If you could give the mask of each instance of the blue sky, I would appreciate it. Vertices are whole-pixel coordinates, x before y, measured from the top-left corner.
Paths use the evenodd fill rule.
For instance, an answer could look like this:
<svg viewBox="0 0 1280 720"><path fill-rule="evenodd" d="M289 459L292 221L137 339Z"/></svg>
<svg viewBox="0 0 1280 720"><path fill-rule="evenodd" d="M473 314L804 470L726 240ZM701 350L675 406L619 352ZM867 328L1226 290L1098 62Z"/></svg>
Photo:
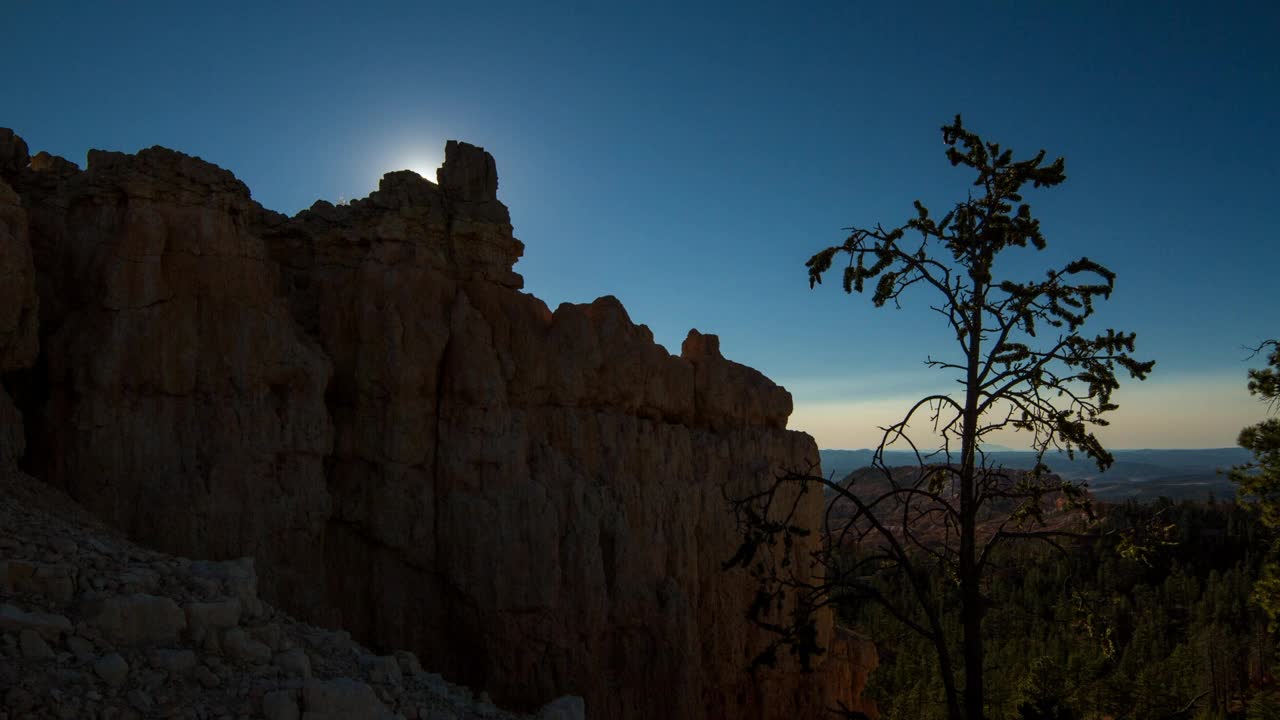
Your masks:
<svg viewBox="0 0 1280 720"><path fill-rule="evenodd" d="M518 266L529 290L553 306L613 293L674 352L690 327L720 334L725 355L760 369L793 391L797 407L791 426L813 433L823 447L867 447L908 400L944 382L920 364L946 340L923 295L898 312L827 286L809 291L803 263L814 251L842 240L844 226L902 223L916 198L940 210L964 194L969 178L944 161L939 127L960 111L969 127L1026 155L1042 148L1067 158L1067 184L1029 197L1050 241L1048 251L1011 260L1030 275L1082 254L1102 261L1119 274L1117 290L1095 325L1137 331L1140 355L1158 360L1152 380L1120 390L1114 424L1104 437L1114 447L1223 446L1267 411L1243 391L1248 346L1280 334L1275 289L1280 243L1272 223L1280 177L1275 128L1280 127L1280 6L1264 2L1211 8L1202 3L792 3L672 4L448 3L199 3L97 3L46 0L7 2L0 118L33 146L82 162L89 147L132 151L155 144L175 147L233 170L265 206L291 214L316 200L363 197L383 172L406 167L431 172L450 137L482 145L497 157L501 192L528 252Z"/></svg>

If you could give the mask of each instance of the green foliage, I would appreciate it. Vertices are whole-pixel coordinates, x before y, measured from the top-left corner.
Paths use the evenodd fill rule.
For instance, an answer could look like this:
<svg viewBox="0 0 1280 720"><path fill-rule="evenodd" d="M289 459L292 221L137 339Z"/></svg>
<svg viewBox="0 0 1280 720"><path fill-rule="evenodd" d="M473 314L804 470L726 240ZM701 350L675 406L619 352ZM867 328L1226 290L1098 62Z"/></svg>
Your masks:
<svg viewBox="0 0 1280 720"><path fill-rule="evenodd" d="M1078 720L1078 714L1069 706L1070 694L1070 680L1066 676L1065 670L1053 657L1041 656L1032 660L1021 682L1020 694L1023 698L1017 707L1016 716L1019 720Z"/></svg>
<svg viewBox="0 0 1280 720"><path fill-rule="evenodd" d="M1252 502L1259 511L1264 525L1274 532L1280 529L1280 418L1271 417L1258 424L1244 428L1238 438L1238 444L1254 453L1255 462L1232 469L1230 478L1238 484L1240 495ZM1273 631L1280 625L1280 549L1274 540L1269 553L1271 558L1253 589L1252 598L1271 618ZM1258 350L1270 347L1267 367L1249 370L1248 386L1250 393L1268 402L1274 408L1280 400L1280 341L1270 340L1261 345Z"/></svg>
<svg viewBox="0 0 1280 720"><path fill-rule="evenodd" d="M898 228L853 228L843 244L822 249L807 261L810 287L820 283L840 255L847 258L841 281L846 293L864 292L868 280L876 280L872 301L876 307L898 302L913 285L931 289L941 298L934 309L947 318L962 358L955 362L928 360L929 366L966 373L958 379L969 393L963 403L939 395L935 421L947 448L956 441L964 458L974 451L988 432L1008 428L1031 433L1033 447L1042 453L1051 448L1082 451L1104 470L1113 460L1090 428L1108 424L1103 415L1116 409L1111 393L1119 387L1117 372L1144 380L1155 362L1133 359L1135 334L1108 329L1090 338L1078 332L1093 313L1096 300L1109 298L1115 284L1114 272L1084 256L1031 281L996 277L998 256L1008 248L1047 247L1039 224L1022 194L1023 186L1052 187L1066 180L1062 157L1044 166L1044 150L1029 160L1013 161L1011 151L986 142L964 127L958 114L953 124L942 127L947 159L977 172L973 185L983 190L956 205L938 222L918 199L914 204L916 215ZM906 424L899 423L891 434L896 442ZM981 417L991 414L999 419L984 423Z"/></svg>
<svg viewBox="0 0 1280 720"><path fill-rule="evenodd" d="M1246 720L1280 720L1280 692L1273 690L1255 695L1249 705L1245 716Z"/></svg>
<svg viewBox="0 0 1280 720"><path fill-rule="evenodd" d="M1261 527L1256 515L1235 504L1160 503L1154 506L1130 505L1100 507L1101 534L1070 547L1066 555L1029 545L1007 554L998 573L986 587L990 610L987 625L988 717L1000 720L1102 720L1239 719L1246 707L1250 717L1272 717L1278 705L1272 678L1275 639L1265 631L1266 617L1247 600L1247 592L1263 565L1254 545ZM881 665L872 675L869 691L887 720L943 720L947 716L937 664L929 661L932 645L912 632L880 633ZM1114 548L1124 530L1149 524L1153 518L1178 526L1179 541L1142 560L1121 558ZM841 621L868 634L892 625L894 619L880 607L864 603L841 603ZM889 595L910 593L903 579L883 578L882 590ZM960 627L951 622L946 629L953 643L959 643ZM930 576L929 583L943 589L950 580Z"/></svg>

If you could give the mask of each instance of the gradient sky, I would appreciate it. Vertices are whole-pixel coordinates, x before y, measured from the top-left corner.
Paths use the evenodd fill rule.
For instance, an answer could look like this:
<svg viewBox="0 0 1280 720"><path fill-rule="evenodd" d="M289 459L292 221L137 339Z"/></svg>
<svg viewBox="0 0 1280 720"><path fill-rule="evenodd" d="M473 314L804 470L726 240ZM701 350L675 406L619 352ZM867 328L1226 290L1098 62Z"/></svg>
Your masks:
<svg viewBox="0 0 1280 720"><path fill-rule="evenodd" d="M1067 183L1028 198L1044 224L1049 250L1014 260L1030 276L1082 254L1101 261L1118 274L1118 289L1092 326L1137 331L1139 356L1158 360L1151 380L1122 388L1106 441L1115 448L1231 446L1241 426L1265 417L1266 409L1243 390L1250 346L1280 333L1275 297L1280 245L1274 223L1280 179L1280 6L1275 3L948 3L879 2L672 4L550 3L258 3L88 2L1 0L5 18L0 126L11 126L32 145L82 163L89 147L131 151L158 143L233 169L265 206L291 214L316 200L364 197L383 172L406 167L430 174L451 137L482 145L497 157L502 198L528 251L518 266L529 290L554 306L613 294L673 352L691 327L720 334L726 356L759 369L794 392L797 407L790 426L813 433L822 447L868 447L909 400L944 382L920 363L947 343L945 331L919 294L898 312L840 292L836 281L810 292L803 263L816 249L840 242L849 225L901 224L918 198L940 211L965 194L970 178L944 160L939 127L959 111L970 128L1027 156L1042 147L1067 159Z"/></svg>

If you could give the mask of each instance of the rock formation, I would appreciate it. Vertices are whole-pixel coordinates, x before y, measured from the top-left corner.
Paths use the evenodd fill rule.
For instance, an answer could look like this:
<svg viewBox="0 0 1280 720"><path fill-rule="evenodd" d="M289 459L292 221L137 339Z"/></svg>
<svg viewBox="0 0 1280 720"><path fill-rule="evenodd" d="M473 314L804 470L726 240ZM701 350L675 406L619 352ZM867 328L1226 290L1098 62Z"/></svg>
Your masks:
<svg viewBox="0 0 1280 720"><path fill-rule="evenodd" d="M253 555L270 559L279 593L303 592L323 570L315 553L330 506L322 468L333 438L323 396L332 370L328 358L293 322L285 303L274 295L275 269L260 240L248 230L252 214L260 211L244 186L228 172L178 153L153 147L135 156L93 151L87 172L49 161L15 177L29 209L31 238L45 300L40 325L48 395L37 412L44 420L33 433L40 467L28 467L140 542L184 555L222 557Z"/></svg>
<svg viewBox="0 0 1280 720"><path fill-rule="evenodd" d="M349 720L356 717L372 720L583 720L582 699L568 696L546 704L534 718L498 710L490 698L425 671L416 655L405 651L380 655L351 640L350 634L304 624L260 601L252 559L209 562L169 556L132 544L98 523L53 488L19 473L0 471L0 720L40 720L59 718L202 718L251 717L269 720Z"/></svg>
<svg viewBox="0 0 1280 720"><path fill-rule="evenodd" d="M255 556L265 598L312 622L343 627L374 648L411 647L450 677L489 690L499 703L530 709L562 694L584 695L590 717L805 717L852 696L875 651L823 628L833 652L814 676L784 670L753 679L742 671L762 637L742 619L749 579L720 571L737 540L725 497L762 486L779 467L818 461L812 438L785 429L791 396L757 372L722 358L716 337L691 331L679 357L668 354L612 297L551 310L525 292L512 266L524 251L499 200L494 160L481 149L451 141L436 184L408 172L389 173L370 197L341 207L320 202L292 219L262 209L230 172L161 147L130 155L91 151L86 171L46 154L27 160L20 139L0 132L0 184L0 277L36 278L11 289L23 311L0 310L0 373L35 365L6 378L29 429L25 452L12 404L0 395L0 464L9 456L136 540L167 552L217 559ZM36 299L39 293L39 358L35 358Z"/></svg>
<svg viewBox="0 0 1280 720"><path fill-rule="evenodd" d="M27 146L20 138L0 130L0 376L29 367L35 362L38 345L37 327L38 303L35 288L35 273L28 236L27 217L18 194L2 179L28 165ZM25 448L22 419L6 391L0 386L0 468L13 464L24 454Z"/></svg>

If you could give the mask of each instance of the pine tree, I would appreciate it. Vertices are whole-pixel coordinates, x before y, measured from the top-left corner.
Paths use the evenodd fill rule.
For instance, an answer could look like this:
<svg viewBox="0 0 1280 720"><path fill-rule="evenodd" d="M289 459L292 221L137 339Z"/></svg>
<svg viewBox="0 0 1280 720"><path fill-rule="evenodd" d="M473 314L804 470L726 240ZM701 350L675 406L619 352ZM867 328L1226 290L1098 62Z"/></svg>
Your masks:
<svg viewBox="0 0 1280 720"><path fill-rule="evenodd" d="M973 190L939 220L918 200L913 217L900 227L851 228L845 243L819 251L807 263L811 288L841 259L845 293L871 291L874 306L896 305L911 292L929 291L947 327L939 343L955 353L927 359L925 365L954 375L961 392L928 394L911 406L902 419L887 426L873 462L879 478L856 474L841 482L814 476L811 468L784 473L777 483L820 487L850 510L827 527L824 545L813 560L822 567L817 582L807 570L770 564L770 547L790 547L804 528L794 517L797 506L775 487L734 503L744 539L738 553L728 564L750 568L762 582L749 616L778 635L759 659L767 664L784 645L805 661L818 649L813 610L834 602L876 602L934 646L950 720L984 719L984 581L1003 545L1032 540L1057 545L1074 533L1044 525L1052 506L1089 512L1089 497L1080 487L1051 474L1043 460L1050 451L1082 452L1104 470L1113 460L1091 428L1106 425L1121 374L1143 380L1155 364L1133 359L1135 335L1110 329L1089 337L1080 332L1098 301L1110 298L1116 275L1085 256L1032 280L1002 276L1001 253L1012 248L1046 248L1046 239L1022 194L1024 186L1051 188L1065 181L1064 160L1045 163L1045 151L1023 161L965 128L958 116L941 130L949 162L974 171ZM981 448L992 432L1023 432L1040 458L1034 471L1017 473L991 466ZM909 471L886 467L883 453L890 444L915 450L919 466ZM907 578L911 590L902 597L890 597L876 580L891 575ZM932 428L928 444L910 435L922 426ZM927 578L931 576L951 578L939 591ZM858 478L877 484L864 492Z"/></svg>
<svg viewBox="0 0 1280 720"><path fill-rule="evenodd" d="M1239 435L1237 444L1253 452L1254 462L1233 469L1229 477L1238 484L1240 494L1254 503L1260 511L1263 524L1273 531L1280 529L1280 417L1273 416L1257 424L1244 428ZM1270 560L1264 565L1260 579L1255 583L1252 597L1271 619L1273 625L1280 624L1280 549L1280 538L1276 538L1270 549ZM1270 340L1259 346L1258 352L1270 347L1267 367L1249 370L1248 386L1250 393L1269 403L1273 410L1280 401L1280 341Z"/></svg>

